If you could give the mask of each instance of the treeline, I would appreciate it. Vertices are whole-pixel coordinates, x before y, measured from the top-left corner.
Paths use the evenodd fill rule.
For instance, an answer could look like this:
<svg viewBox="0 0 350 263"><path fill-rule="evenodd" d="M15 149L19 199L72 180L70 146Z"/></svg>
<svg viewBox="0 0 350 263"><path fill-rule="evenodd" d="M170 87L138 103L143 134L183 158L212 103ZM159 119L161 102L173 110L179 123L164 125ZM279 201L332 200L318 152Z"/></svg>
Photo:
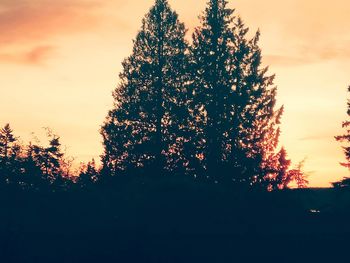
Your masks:
<svg viewBox="0 0 350 263"><path fill-rule="evenodd" d="M27 145L23 145L15 135L9 124L6 124L0 131L0 187L39 191L65 191L73 187L82 187L95 181L98 173L94 161L90 162L86 165L82 165L77 171L73 169L73 159L66 156L62 150L60 138L47 129L48 141L47 146L43 146L38 143L31 142Z"/></svg>
<svg viewBox="0 0 350 263"><path fill-rule="evenodd" d="M216 184L235 184L243 188L256 187L271 190L285 189L293 182L299 187L305 187L308 183L302 170L301 164L293 168L284 148L279 149L280 121L284 107L276 108L276 96L277 90L273 83L275 75L269 75L267 67L262 66L261 50L258 44L261 33L257 32L249 39L248 29L225 0L210 0L200 19L201 25L194 30L191 43L186 40L186 27L179 19L177 14L169 5L167 0L156 0L154 5L142 20L142 26L135 39L132 54L124 60L119 85L113 92L114 106L110 111L101 129L104 151L101 157L102 167L97 169L94 160L73 174L70 168L72 163L62 152L59 137L51 133L48 134L49 145L45 147L35 144L24 146L19 143L8 124L0 132L0 171L2 184L15 185L25 188L57 188L64 189L91 184L108 177L137 176L146 176L156 181L162 176L184 177Z"/></svg>

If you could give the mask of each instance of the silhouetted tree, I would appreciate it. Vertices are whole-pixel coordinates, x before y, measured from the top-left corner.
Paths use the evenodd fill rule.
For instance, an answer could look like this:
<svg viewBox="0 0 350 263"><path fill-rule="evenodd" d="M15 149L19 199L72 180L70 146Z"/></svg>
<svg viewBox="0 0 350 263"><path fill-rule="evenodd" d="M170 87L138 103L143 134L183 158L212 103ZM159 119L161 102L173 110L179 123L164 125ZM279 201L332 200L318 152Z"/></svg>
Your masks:
<svg viewBox="0 0 350 263"><path fill-rule="evenodd" d="M302 161L293 169L289 170L288 174L289 178L289 182L287 181L286 187L288 187L288 184L294 181L296 184L297 188L307 188L309 183L309 182L307 179L307 175L303 172L304 161Z"/></svg>
<svg viewBox="0 0 350 263"><path fill-rule="evenodd" d="M167 0L156 0L155 4L142 21L142 27L135 40L132 54L123 63L123 71L120 75L120 84L113 94L115 104L114 109L110 111L101 131L103 137L104 151L102 158L104 168L114 172L128 168L149 167L157 168L158 172L164 169L169 169L173 166L181 166L186 163L179 149L188 142L186 138L186 121L188 117L186 84L188 80L186 72L186 53L187 45L184 39L186 30L183 24L179 22L177 14L171 10Z"/></svg>
<svg viewBox="0 0 350 263"><path fill-rule="evenodd" d="M344 142L348 144L349 144L350 140L350 128L349 130L350 125L350 121L349 120L342 122L342 126L345 130L346 128L346 133L342 135L336 136L335 137L336 141L340 142ZM345 167L349 169L350 169L350 146L342 146L345 156L346 162L341 162L340 164ZM333 187L338 188L340 188L349 187L350 183L350 178L346 177L341 180L337 182L332 182ZM347 104L347 115L350 116L350 99L348 99ZM350 92L350 85L348 88L348 92Z"/></svg>
<svg viewBox="0 0 350 263"><path fill-rule="evenodd" d="M342 127L346 129L346 134L338 136L335 137L336 140L340 142L344 142L349 143L350 141L350 128L349 130L350 125L350 121L344 121L342 125ZM346 162L342 162L341 165L350 169L350 146L344 146L343 148L346 160ZM349 98L347 104L348 108L347 111L347 115L350 116L350 101ZM348 88L348 92L350 92L350 85Z"/></svg>
<svg viewBox="0 0 350 263"><path fill-rule="evenodd" d="M94 158L92 161L87 163L87 164L82 166L80 171L79 176L76 181L76 182L79 186L80 187L84 187L89 186L96 182L98 180L99 174L97 167L96 169L96 164Z"/></svg>
<svg viewBox="0 0 350 263"><path fill-rule="evenodd" d="M215 174L220 175L225 146L227 138L227 129L228 131L232 103L229 102L232 96L232 68L230 67L231 59L232 46L230 45L233 41L234 36L231 26L233 20L232 13L234 11L226 8L226 1L209 1L208 5L204 13L201 17L201 26L195 29L193 36L193 43L191 47L191 63L194 98L192 106L197 116L196 120L197 130L197 138L201 152L197 154L204 160L203 164L211 177Z"/></svg>
<svg viewBox="0 0 350 263"><path fill-rule="evenodd" d="M303 170L304 161L300 162L297 166L292 169L290 168L291 164L291 160L287 158L287 154L286 150L282 147L280 151L274 156L269 159L264 168L265 175L266 179L265 181L269 183L268 188L270 190L281 190L289 188L290 184L294 184L298 188L306 188L309 182L306 178L307 177Z"/></svg>
<svg viewBox="0 0 350 263"><path fill-rule="evenodd" d="M269 188L272 190L282 189L287 187L289 180L288 171L291 164L291 160L287 159L287 154L286 150L283 148L276 154L275 158L271 159L273 163L269 164L269 168L274 167L268 173L270 184Z"/></svg>
<svg viewBox="0 0 350 263"><path fill-rule="evenodd" d="M45 187L46 190L48 186L48 181L44 175L41 168L40 163L38 163L39 158L38 153L35 152L39 146L36 146L31 143L28 143L30 144L26 147L23 159L23 163L22 164L24 172L25 182L26 187L30 189L43 191Z"/></svg>
<svg viewBox="0 0 350 263"><path fill-rule="evenodd" d="M6 124L0 131L0 174L2 183L9 184L18 188L27 189L43 189L43 181L44 177L41 165L37 161L44 158L43 151L38 150L43 148L40 146L34 146L30 144L26 147L22 146L19 142L17 137L15 137L9 124Z"/></svg>
<svg viewBox="0 0 350 263"><path fill-rule="evenodd" d="M2 183L9 183L14 180L15 175L18 173L19 168L17 164L21 149L17 143L17 139L14 135L12 130L9 124L6 124L0 131L0 175Z"/></svg>
<svg viewBox="0 0 350 263"><path fill-rule="evenodd" d="M350 187L350 178L346 177L341 180L337 182L333 182L332 184L334 188L346 188Z"/></svg>
<svg viewBox="0 0 350 263"><path fill-rule="evenodd" d="M13 131L8 123L0 130L0 157L3 159L8 159L11 154L13 154L13 152L11 152L13 144L16 142L16 139L14 135L13 136Z"/></svg>
<svg viewBox="0 0 350 263"><path fill-rule="evenodd" d="M37 167L40 167L44 177L48 182L52 183L56 180L61 179L62 175L61 166L61 161L63 157L63 153L61 151L61 147L60 138L56 135L55 135L50 131L48 131L49 145L46 147L38 145L32 145L30 150L32 158L34 161Z"/></svg>
<svg viewBox="0 0 350 263"><path fill-rule="evenodd" d="M202 145L204 162L209 176L221 180L233 180L244 181L248 183L262 183L266 178L263 171L264 163L272 157L277 146L279 133L278 125L283 109L274 110L275 104L276 88L272 86L274 76L267 76L267 68L261 68L261 51L258 46L259 32L251 39L247 40L246 35L248 31L240 18L236 19L233 15L234 11L228 8L226 0L210 0L201 20L201 26L194 31L193 38L193 44L191 48L191 63L193 79L194 101L194 108L200 117L197 123L198 127L199 141Z"/></svg>
<svg viewBox="0 0 350 263"><path fill-rule="evenodd" d="M247 40L246 35L248 31L239 17L235 22L235 32L233 58L234 80L233 90L234 90L232 118L232 125L229 135L231 141L230 146L229 160L233 159L233 169L238 176L242 175L243 179L251 183L255 183L266 185L265 181L268 180L266 173L267 165L273 159L278 143L280 132L279 127L280 121L283 111L283 107L275 110L277 88L273 85L274 75L267 75L268 68L261 66L262 61L261 50L258 45L260 34L259 30L252 39Z"/></svg>

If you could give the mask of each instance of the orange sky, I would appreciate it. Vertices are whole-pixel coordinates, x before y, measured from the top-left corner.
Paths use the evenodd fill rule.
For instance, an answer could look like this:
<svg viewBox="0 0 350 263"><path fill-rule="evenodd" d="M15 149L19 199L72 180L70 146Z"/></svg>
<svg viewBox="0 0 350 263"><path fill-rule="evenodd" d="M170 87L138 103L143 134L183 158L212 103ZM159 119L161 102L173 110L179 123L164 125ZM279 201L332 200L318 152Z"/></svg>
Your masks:
<svg viewBox="0 0 350 263"><path fill-rule="evenodd" d="M93 157L97 159L102 150L99 128L112 104L111 91L116 87L122 59L130 54L133 40L140 26L141 20L152 4L154 0L59 0L0 0L0 91L1 95L0 112L0 125L10 122L16 133L26 142L32 138L31 132L35 132L40 139L44 132L41 127L50 127L60 136L69 154L82 161L87 161ZM346 119L346 90L350 80L350 2L346 0L335 0L331 2L323 0L231 0L230 4L253 31L260 28L262 33L261 44L265 64L270 66L270 73L276 73L276 83L279 89L278 103L286 105L283 119L281 143L287 148L289 155L295 163L306 158L305 170L309 173L311 186L327 186L329 182L348 176L349 172L338 164L344 158L339 144L334 141L334 135L342 133L341 122ZM205 7L206 0L169 0L189 29L198 24L197 16Z"/></svg>

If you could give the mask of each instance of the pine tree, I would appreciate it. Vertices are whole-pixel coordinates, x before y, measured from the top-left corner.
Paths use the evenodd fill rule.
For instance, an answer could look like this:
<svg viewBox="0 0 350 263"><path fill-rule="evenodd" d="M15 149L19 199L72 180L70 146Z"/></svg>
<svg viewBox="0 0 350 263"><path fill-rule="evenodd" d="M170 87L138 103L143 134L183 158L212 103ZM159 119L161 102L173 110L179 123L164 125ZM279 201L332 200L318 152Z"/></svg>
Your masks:
<svg viewBox="0 0 350 263"><path fill-rule="evenodd" d="M291 182L295 182L297 188L307 188L309 183L309 182L307 179L307 175L303 172L304 161L302 161L293 169L289 170L288 173L289 182L288 181L286 185L285 183L285 188L287 188L289 183Z"/></svg>
<svg viewBox="0 0 350 263"><path fill-rule="evenodd" d="M269 183L268 188L271 191L275 190L279 190L287 188L289 183L291 183L292 179L290 175L290 168L291 162L292 161L287 158L287 152L283 146L280 151L268 160L268 162L264 168L266 178L268 178L267 183Z"/></svg>
<svg viewBox="0 0 350 263"><path fill-rule="evenodd" d="M261 67L261 61L262 59L261 50L258 45L260 34L259 30L252 39L248 40L246 36L248 29L243 23L241 19L237 18L235 25L234 49L232 62L234 70L233 72L234 82L233 88L234 93L232 117L230 135L231 143L230 147L231 151L231 155L228 159L233 160L233 167L237 175L242 175L243 179L251 183L258 183L266 186L269 180L266 176L267 165L273 159L278 142L280 133L279 125L283 110L283 106L275 111L276 98L277 90L273 83L275 76L271 76L267 75L268 67Z"/></svg>
<svg viewBox="0 0 350 263"><path fill-rule="evenodd" d="M9 124L6 124L0 131L0 179L1 183L8 183L16 181L16 178L18 174L19 170L18 166L21 148L17 143L17 138L14 136L13 131Z"/></svg>
<svg viewBox="0 0 350 263"><path fill-rule="evenodd" d="M188 80L186 72L187 57L186 55L187 45L184 38L186 32L184 24L180 23L177 15L170 7L166 0L156 0L155 4L142 21L142 27L135 40L132 53L122 64L123 70L120 76L120 83L113 93L114 101L114 107L109 113L101 131L103 137L104 151L102 158L104 168L115 173L119 170L142 167L152 167L158 170L171 169L177 166L184 166L186 162L180 149L190 141L185 138L188 116L188 110L186 106L188 98L186 86Z"/></svg>
<svg viewBox="0 0 350 263"><path fill-rule="evenodd" d="M232 86L232 77L231 59L233 38L234 38L232 26L233 18L233 10L226 8L227 2L220 0L210 0L204 13L201 17L201 26L196 29L193 35L193 42L191 48L191 60L192 76L194 96L193 109L197 116L198 141L202 151L199 153L204 160L203 164L211 177L215 174L220 174L221 167L227 141L227 134L229 123L229 115L231 112L231 104L229 101L233 95Z"/></svg>
<svg viewBox="0 0 350 263"><path fill-rule="evenodd" d="M40 167L44 178L48 183L52 183L58 180L62 179L61 162L64 154L62 153L61 148L60 138L52 133L51 131L48 131L49 145L46 147L38 145L32 145L30 150L32 158L34 161L37 167Z"/></svg>
<svg viewBox="0 0 350 263"><path fill-rule="evenodd" d="M349 143L350 141L350 128L349 130L350 125L350 121L344 121L342 125L343 128L346 129L346 134L337 136L335 137L336 141ZM349 169L350 169L350 146L344 146L343 148L345 156L346 162L342 162L341 165ZM350 100L349 98L347 104L348 108L347 111L347 115L350 116ZM350 92L350 85L348 88L348 92Z"/></svg>
<svg viewBox="0 0 350 263"><path fill-rule="evenodd" d="M261 68L261 51L258 46L259 32L249 41L246 36L248 29L244 25L241 19L234 16L234 10L227 7L227 0L210 0L201 20L201 25L193 35L193 44L191 48L191 61L194 95L194 108L199 116L203 116L197 124L200 136L198 140L203 144L202 151L208 176L220 180L232 180L251 183L262 183L265 179L265 174L263 170L264 164L273 155L278 143L279 132L278 125L283 109L274 110L275 104L276 89L273 85L274 76L267 76L267 68Z"/></svg>
<svg viewBox="0 0 350 263"><path fill-rule="evenodd" d="M43 187L46 187L48 182L44 176L42 171L41 168L40 163L38 163L39 158L38 157L38 153L35 152L39 149L40 149L38 145L34 145L30 142L28 146L26 147L25 154L23 160L23 167L25 179L25 183L27 187L36 190L43 190Z"/></svg>
<svg viewBox="0 0 350 263"><path fill-rule="evenodd" d="M8 123L0 130L0 158L4 160L8 159L13 152L11 151L12 147L16 141L17 140L13 134L13 131Z"/></svg>
<svg viewBox="0 0 350 263"><path fill-rule="evenodd" d="M78 186L82 188L91 186L94 182L95 184L98 179L98 171L96 168L96 164L94 159L92 159L92 161L87 163L87 164L82 166L80 172L79 176L76 182Z"/></svg>

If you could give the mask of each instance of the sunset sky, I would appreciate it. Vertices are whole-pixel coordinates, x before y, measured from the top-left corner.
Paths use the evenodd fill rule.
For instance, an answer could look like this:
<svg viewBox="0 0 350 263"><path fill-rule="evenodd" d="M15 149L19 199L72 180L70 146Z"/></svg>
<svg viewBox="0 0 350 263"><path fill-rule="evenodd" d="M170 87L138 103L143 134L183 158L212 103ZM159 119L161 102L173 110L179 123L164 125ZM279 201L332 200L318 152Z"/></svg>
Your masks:
<svg viewBox="0 0 350 263"><path fill-rule="evenodd" d="M45 133L42 127L49 127L59 135L69 154L79 161L87 161L93 158L99 159L102 149L99 128L112 104L111 92L117 85L122 60L131 53L132 41L140 27L142 17L153 4L153 0L59 0L0 0L0 127L9 122L17 135L26 143L33 138L32 131L41 139ZM310 186L328 186L330 182L349 175L349 171L339 165L344 159L340 144L334 141L334 136L342 133L341 124L346 118L347 87L350 83L350 2L346 0L283 0L233 0L229 3L243 19L253 32L260 28L262 35L260 44L263 52L264 64L270 66L270 73L275 73L278 90L278 105L285 105L282 127L281 145L285 146L294 164L306 158L305 171L309 173ZM170 4L178 13L190 32L198 23L198 15L205 9L206 0L169 0Z"/></svg>

